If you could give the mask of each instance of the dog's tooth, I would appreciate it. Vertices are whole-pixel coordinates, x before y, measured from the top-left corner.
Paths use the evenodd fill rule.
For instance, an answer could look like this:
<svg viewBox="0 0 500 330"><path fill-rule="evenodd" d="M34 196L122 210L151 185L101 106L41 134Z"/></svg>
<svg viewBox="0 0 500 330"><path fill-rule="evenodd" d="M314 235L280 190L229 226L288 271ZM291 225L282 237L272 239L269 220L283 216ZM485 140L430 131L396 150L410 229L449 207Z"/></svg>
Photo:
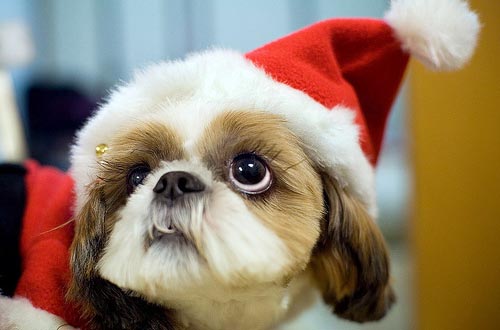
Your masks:
<svg viewBox="0 0 500 330"><path fill-rule="evenodd" d="M151 240L154 240L155 236L154 231L154 226L149 226L148 231L148 235Z"/></svg>
<svg viewBox="0 0 500 330"><path fill-rule="evenodd" d="M154 226L157 231L163 233L161 234L166 234L175 233L176 231L176 229L170 224L167 226L162 226L155 223L155 225Z"/></svg>

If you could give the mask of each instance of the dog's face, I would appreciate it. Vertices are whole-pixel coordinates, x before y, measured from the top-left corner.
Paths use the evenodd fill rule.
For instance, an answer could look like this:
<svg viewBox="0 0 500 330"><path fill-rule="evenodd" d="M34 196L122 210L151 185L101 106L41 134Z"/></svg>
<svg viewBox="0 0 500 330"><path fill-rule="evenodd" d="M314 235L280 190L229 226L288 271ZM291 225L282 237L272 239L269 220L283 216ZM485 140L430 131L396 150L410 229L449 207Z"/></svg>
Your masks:
<svg viewBox="0 0 500 330"><path fill-rule="evenodd" d="M208 286L244 287L264 283L285 283L289 277L306 267L312 250L319 236L323 209L321 180L313 165L304 153L297 139L277 116L258 112L233 111L222 114L207 125L202 132L191 134L178 129L159 117L138 123L109 142L109 151L101 158L102 170L95 188L107 211L102 223L95 223L96 227L105 227L105 245L99 261L95 266L101 276L121 287L131 289L159 302L173 300L179 296L193 294Z"/></svg>
<svg viewBox="0 0 500 330"><path fill-rule="evenodd" d="M177 125L164 119L161 112L146 117L133 124L109 141L107 152L99 158L99 178L90 185L88 201L77 215L77 231L72 250L72 264L74 275L72 295L83 301L90 314L98 313L99 305L106 305L105 297L123 300L127 308L137 300L167 306L175 306L177 300L191 299L201 292L214 297L227 295L229 291L257 287L285 286L307 268L311 269L327 303L333 304L336 314L359 321L380 318L393 298L388 285L388 263L384 242L375 225L361 205L348 195L305 154L301 141L288 129L284 118L266 112L235 110L221 113L205 125L196 127L178 118Z"/></svg>
<svg viewBox="0 0 500 330"><path fill-rule="evenodd" d="M236 54L222 51L195 56L183 62L162 64L151 68L128 85L118 89L81 132L73 149L72 164L77 189L76 232L71 251L72 281L69 296L80 303L95 328L171 329L181 302L195 302L199 296L221 302L239 298L238 294L258 296L265 292L284 291L297 278L312 274L312 280L337 315L358 321L373 320L383 316L393 298L388 282L389 274L387 253L383 239L373 219L372 167L360 149L357 126L351 110L340 107L331 111L295 90L274 81ZM103 142L107 145L106 152L95 155L94 148ZM326 139L317 139L316 129Z"/></svg>

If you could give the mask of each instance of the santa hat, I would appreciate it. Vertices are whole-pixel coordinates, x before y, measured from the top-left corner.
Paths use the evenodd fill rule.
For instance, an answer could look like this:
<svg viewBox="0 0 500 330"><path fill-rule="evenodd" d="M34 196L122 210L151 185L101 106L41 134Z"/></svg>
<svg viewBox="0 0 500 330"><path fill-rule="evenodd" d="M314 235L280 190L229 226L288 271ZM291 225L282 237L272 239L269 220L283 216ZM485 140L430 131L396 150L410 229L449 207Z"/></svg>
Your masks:
<svg viewBox="0 0 500 330"><path fill-rule="evenodd" d="M77 207L81 206L86 194L85 186L97 177L97 168L89 168L89 164L96 164L95 147L106 142L119 130L136 117L158 108L159 103L168 103L169 118L175 121L175 106L191 112L194 120L205 121L224 111L238 109L266 111L284 116L289 127L303 141L307 153L322 169L338 180L343 187L363 202L372 215L376 214L373 168L377 160L388 114L402 78L410 55L414 55L432 70L455 70L464 65L472 56L480 26L477 17L463 0L393 0L383 20L371 19L331 19L313 25L245 54L224 50L213 50L192 55L183 61L162 63L137 74L133 81L117 90L80 133L73 151L73 169L76 179L78 200ZM183 107L182 103L189 103L190 107Z"/></svg>

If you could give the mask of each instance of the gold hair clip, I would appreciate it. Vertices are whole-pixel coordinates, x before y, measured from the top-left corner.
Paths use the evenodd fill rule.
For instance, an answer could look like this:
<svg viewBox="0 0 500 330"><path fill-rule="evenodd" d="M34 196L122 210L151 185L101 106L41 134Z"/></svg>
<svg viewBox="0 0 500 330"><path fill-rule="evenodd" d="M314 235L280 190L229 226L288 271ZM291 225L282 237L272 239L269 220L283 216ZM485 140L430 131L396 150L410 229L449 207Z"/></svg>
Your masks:
<svg viewBox="0 0 500 330"><path fill-rule="evenodd" d="M106 153L108 149L108 145L103 143L96 146L95 151L97 157L101 157Z"/></svg>

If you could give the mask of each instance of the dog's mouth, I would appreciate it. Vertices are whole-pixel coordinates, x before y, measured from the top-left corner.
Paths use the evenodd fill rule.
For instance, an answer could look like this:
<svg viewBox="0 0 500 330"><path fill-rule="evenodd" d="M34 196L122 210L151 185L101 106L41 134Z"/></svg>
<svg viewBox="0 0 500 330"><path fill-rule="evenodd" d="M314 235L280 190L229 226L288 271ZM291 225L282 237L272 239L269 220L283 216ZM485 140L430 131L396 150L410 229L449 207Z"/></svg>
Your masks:
<svg viewBox="0 0 500 330"><path fill-rule="evenodd" d="M182 198L173 205L169 206L162 202L156 201L152 205L148 220L149 224L145 233L146 247L150 247L157 244L166 245L173 247L178 244L196 246L195 242L196 238L196 231L193 227L200 229L199 224L203 221L204 205L203 200L199 198Z"/></svg>
<svg viewBox="0 0 500 330"><path fill-rule="evenodd" d="M170 236L175 234L176 235L182 234L178 229L174 228L172 224L165 226L154 223L149 227L148 232L148 236L150 240L154 240L162 238L164 236Z"/></svg>
<svg viewBox="0 0 500 330"><path fill-rule="evenodd" d="M185 234L181 230L176 228L172 225L165 226L161 225L152 224L148 230L147 240L146 244L148 248L156 244L165 244L169 245L174 244L187 244L192 245L191 242Z"/></svg>
<svg viewBox="0 0 500 330"><path fill-rule="evenodd" d="M168 245L170 246L173 244L178 245L182 244L183 245L191 245L191 242L187 238L181 231L175 230L171 232L166 233L158 230L157 228L153 228L151 233L148 238L149 247L150 247L156 244Z"/></svg>

